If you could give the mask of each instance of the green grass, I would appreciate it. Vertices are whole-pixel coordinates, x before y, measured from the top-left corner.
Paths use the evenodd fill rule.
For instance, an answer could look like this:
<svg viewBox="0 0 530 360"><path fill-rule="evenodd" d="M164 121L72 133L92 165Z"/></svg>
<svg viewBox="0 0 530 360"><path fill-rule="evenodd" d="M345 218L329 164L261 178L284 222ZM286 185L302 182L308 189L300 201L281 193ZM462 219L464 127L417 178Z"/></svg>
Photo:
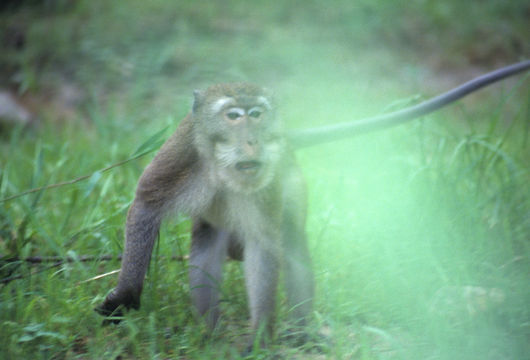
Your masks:
<svg viewBox="0 0 530 360"><path fill-rule="evenodd" d="M0 24L6 35L15 24L26 32L26 46L21 50L7 47L0 60L3 81L40 106L41 126L31 130L3 129L0 139L0 198L85 175L156 146L160 131L167 138L190 108L193 90L217 81L252 80L275 89L281 114L290 129L351 120L379 113L440 92L478 73L529 55L523 1L456 2L411 1L407 4L337 1L329 6L313 1L274 4L260 0L249 4L235 0L224 3L148 2L134 1L126 5L102 1L52 2L0 14ZM298 348L279 343L256 354L259 359L275 354L298 359L523 359L529 352L530 289L527 282L530 271L530 146L528 74L488 88L449 108L396 128L297 152L309 187L308 235L316 276L316 303L311 331L325 333L329 341ZM226 264L221 327L210 339L191 313L186 261L170 260L188 254L189 223L180 217L164 224L143 291L141 310L128 313L121 325L101 327L101 319L92 310L116 283L116 274L86 282L95 276L119 268L119 261L73 262L58 266L0 262L0 278L23 276L0 286L0 359L96 359L175 358L192 359L237 358L248 330L246 297L240 263ZM87 180L0 203L0 254L8 257L105 255L122 253L125 216L138 178L153 153L114 169L91 177ZM79 86L84 96L71 112L52 94L64 84ZM278 332L284 330L287 307L280 293Z"/></svg>

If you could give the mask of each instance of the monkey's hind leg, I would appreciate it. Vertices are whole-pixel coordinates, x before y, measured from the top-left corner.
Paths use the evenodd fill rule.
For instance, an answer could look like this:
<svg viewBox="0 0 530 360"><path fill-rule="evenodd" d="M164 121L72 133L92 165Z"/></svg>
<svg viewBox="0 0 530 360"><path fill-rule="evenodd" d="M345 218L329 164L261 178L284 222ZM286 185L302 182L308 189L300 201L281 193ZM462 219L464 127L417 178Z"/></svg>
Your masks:
<svg viewBox="0 0 530 360"><path fill-rule="evenodd" d="M192 231L192 240L189 267L189 275L192 301L199 314L204 318L209 328L212 329L216 326L219 316L219 292L222 280L222 266L226 258L230 234L224 231L215 228L206 222L199 220L194 223Z"/></svg>
<svg viewBox="0 0 530 360"><path fill-rule="evenodd" d="M254 345L258 343L262 347L266 345L273 335L274 319L277 286L279 273L279 265L278 256L273 249L266 249L263 243L256 241L251 241L245 243L244 254L244 265L246 285L251 318L251 324L253 335L246 352L251 351Z"/></svg>

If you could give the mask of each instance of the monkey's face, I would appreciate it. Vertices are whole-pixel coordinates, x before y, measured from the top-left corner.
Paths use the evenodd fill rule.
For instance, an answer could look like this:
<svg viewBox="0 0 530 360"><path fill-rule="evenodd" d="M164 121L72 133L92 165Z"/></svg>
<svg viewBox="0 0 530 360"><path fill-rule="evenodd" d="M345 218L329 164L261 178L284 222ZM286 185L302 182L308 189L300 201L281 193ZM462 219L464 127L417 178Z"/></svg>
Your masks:
<svg viewBox="0 0 530 360"><path fill-rule="evenodd" d="M221 110L219 117L222 124L210 137L213 147L213 154L218 175L225 184L233 190L245 192L250 192L258 190L266 186L273 178L277 163L280 157L283 145L282 138L271 129L273 118L266 107L262 104L252 104L248 106L229 106Z"/></svg>
<svg viewBox="0 0 530 360"><path fill-rule="evenodd" d="M280 125L274 114L272 107L268 99L262 93L252 94L245 93L244 95L235 94L211 97L202 103L202 111L198 113L197 103L194 107L194 117L200 126L196 134L196 143L199 149L208 159L215 177L231 190L246 193L250 193L266 187L274 177L276 168L284 147L284 141L280 131Z"/></svg>

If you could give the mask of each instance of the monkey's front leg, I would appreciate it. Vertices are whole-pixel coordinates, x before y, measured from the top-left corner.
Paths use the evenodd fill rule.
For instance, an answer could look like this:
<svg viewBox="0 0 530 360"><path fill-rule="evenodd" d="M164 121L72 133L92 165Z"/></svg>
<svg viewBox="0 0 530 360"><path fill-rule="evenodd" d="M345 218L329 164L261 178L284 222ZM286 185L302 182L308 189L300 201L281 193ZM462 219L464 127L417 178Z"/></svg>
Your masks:
<svg viewBox="0 0 530 360"><path fill-rule="evenodd" d="M198 311L200 315L204 317L209 328L213 329L218 321L219 315L218 299L219 297L219 290L222 280L222 266L227 255L229 239L229 233L216 229L209 224L203 221L198 221L193 223L192 236L192 241L189 266L189 273L192 302Z"/></svg>
<svg viewBox="0 0 530 360"><path fill-rule="evenodd" d="M251 319L251 326L254 333L253 338L249 345L249 351L256 340L256 336L260 336L259 342L264 345L267 339L271 337L274 323L274 315L277 285L278 279L279 263L277 249L274 249L274 245L267 244L266 239L260 239L260 241L249 241L245 243L244 254L244 264L245 276Z"/></svg>
<svg viewBox="0 0 530 360"><path fill-rule="evenodd" d="M122 305L127 309L131 308L138 309L140 305L140 297L143 285L144 278L149 264L154 242L159 231L161 218L160 209L158 208L150 207L136 199L131 206L127 216L125 249L122 260L121 270L116 288L108 295L103 303L95 309L100 314L106 316L114 315L119 316L122 314L118 308Z"/></svg>

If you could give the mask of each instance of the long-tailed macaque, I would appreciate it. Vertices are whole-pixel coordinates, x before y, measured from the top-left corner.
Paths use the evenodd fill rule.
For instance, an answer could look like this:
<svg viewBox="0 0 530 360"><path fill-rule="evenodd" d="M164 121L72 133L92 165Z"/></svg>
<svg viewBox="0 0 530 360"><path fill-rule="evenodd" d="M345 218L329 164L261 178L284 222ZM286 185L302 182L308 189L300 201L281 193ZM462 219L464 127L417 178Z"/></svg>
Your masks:
<svg viewBox="0 0 530 360"><path fill-rule="evenodd" d="M305 232L306 208L306 192L304 180L283 135L281 122L275 115L273 101L267 90L251 84L237 83L214 85L204 91L196 91L192 112L181 122L176 131L165 143L139 179L135 198L127 215L125 248L118 284L97 310L104 315L112 315L122 305L126 308L138 308L144 279L160 224L166 214L177 212L187 213L191 217L193 225L189 269L192 302L210 327L214 327L219 317L219 288L222 278L222 265L227 256L243 261L252 328L256 331L262 326L270 336L272 328L279 268L284 268L288 301L294 321L298 324L305 324L311 311L313 295L313 276Z"/></svg>
<svg viewBox="0 0 530 360"><path fill-rule="evenodd" d="M138 308L144 279L160 224L165 215L176 212L186 213L193 219L192 238L189 270L193 304L211 328L215 327L219 316L218 304L222 265L227 256L244 261L245 277L250 310L251 324L254 331L263 326L271 334L279 267L283 264L289 305L294 320L299 324L305 324L311 312L313 295L313 275L305 236L306 194L304 180L294 159L293 149L354 135L363 132L391 126L427 114L487 85L530 68L530 60L499 69L475 79L430 100L406 109L357 122L351 122L284 134L270 94L263 88L248 84L217 84L204 91L196 91L192 112L186 117L145 170L139 181L135 198L127 216L125 250L117 286L96 310L103 315L117 314L119 307Z"/></svg>

